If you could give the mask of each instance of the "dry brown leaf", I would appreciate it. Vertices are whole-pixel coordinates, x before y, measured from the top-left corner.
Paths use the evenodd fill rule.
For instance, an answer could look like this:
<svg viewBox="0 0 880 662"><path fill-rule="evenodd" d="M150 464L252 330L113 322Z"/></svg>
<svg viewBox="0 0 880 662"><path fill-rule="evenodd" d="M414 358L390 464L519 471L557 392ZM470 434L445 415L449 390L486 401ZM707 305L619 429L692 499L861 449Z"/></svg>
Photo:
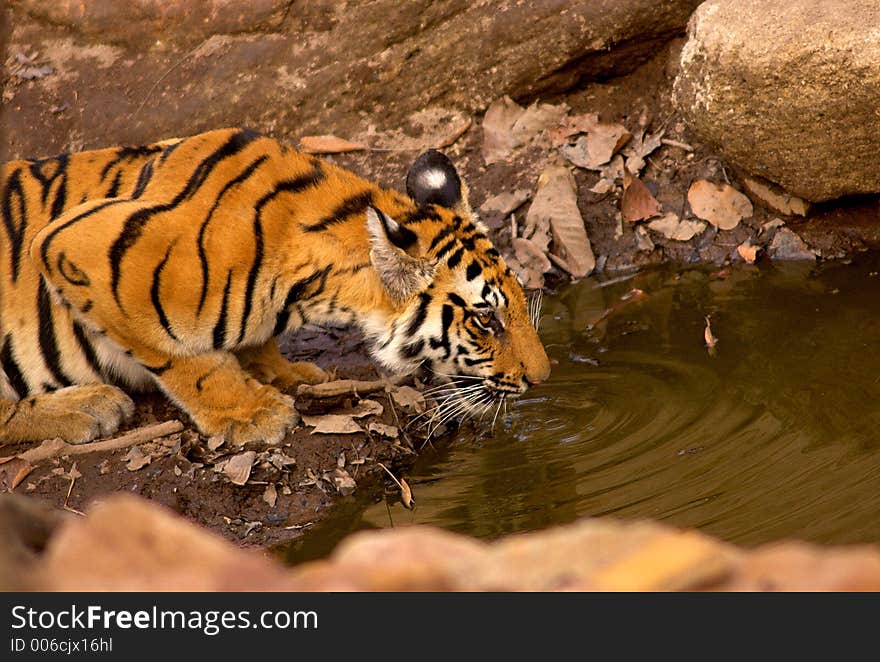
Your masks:
<svg viewBox="0 0 880 662"><path fill-rule="evenodd" d="M126 468L130 471L137 471L151 463L151 456L144 454L139 446L133 446L122 460L127 460Z"/></svg>
<svg viewBox="0 0 880 662"><path fill-rule="evenodd" d="M315 427L310 434L349 434L363 432L362 428L354 419L351 415L335 414L326 414L313 416L305 415L302 416L302 422L306 425Z"/></svg>
<svg viewBox="0 0 880 662"><path fill-rule="evenodd" d="M635 228L637 248L639 251L650 252L654 250L655 246L646 229L640 225Z"/></svg>
<svg viewBox="0 0 880 662"><path fill-rule="evenodd" d="M704 331L704 337L705 343L710 352L714 349L718 341L712 332L710 318L708 315L705 318L706 325Z"/></svg>
<svg viewBox="0 0 880 662"><path fill-rule="evenodd" d="M396 439L399 435L399 429L395 426L377 422L371 422L368 426L368 430L386 438Z"/></svg>
<svg viewBox="0 0 880 662"><path fill-rule="evenodd" d="M401 501L405 508L410 509L414 508L414 500L411 489L407 483L402 477L399 479L381 462L377 462L378 466L385 470L400 490Z"/></svg>
<svg viewBox="0 0 880 662"><path fill-rule="evenodd" d="M660 147L664 131L663 129L649 136L645 137L644 131L641 131L632 137L632 138L622 151L623 156L626 158L626 169L632 174L638 176L640 172L645 166L645 158L658 148Z"/></svg>
<svg viewBox="0 0 880 662"><path fill-rule="evenodd" d="M624 189L620 205L622 217L625 222L632 223L661 215L661 209L659 204L645 184L638 178L625 171L624 176Z"/></svg>
<svg viewBox="0 0 880 662"><path fill-rule="evenodd" d="M385 408L377 401L369 399L363 399L346 415L348 415L355 419L370 416L378 416L382 414Z"/></svg>
<svg viewBox="0 0 880 662"><path fill-rule="evenodd" d="M266 487L263 494L263 500L268 504L270 508L274 508L277 501L277 491L274 483L269 483Z"/></svg>
<svg viewBox="0 0 880 662"><path fill-rule="evenodd" d="M484 160L487 165L506 160L513 150L523 143L513 133L513 128L517 121L523 114L525 110L507 95L496 100L490 105L485 114L482 123L483 138L482 147L482 152Z"/></svg>
<svg viewBox="0 0 880 662"><path fill-rule="evenodd" d="M567 114L568 106L564 104L556 105L534 102L517 119L511 129L513 137L521 144L525 144L537 137L545 130L552 130L559 126Z"/></svg>
<svg viewBox="0 0 880 662"><path fill-rule="evenodd" d="M337 490L342 496L348 496L354 493L358 485L346 470L339 468L335 468L331 475L331 479Z"/></svg>
<svg viewBox="0 0 880 662"><path fill-rule="evenodd" d="M512 242L516 257L519 263L526 269L530 269L542 274L552 270L552 264L545 253L533 241L520 237L516 237Z"/></svg>
<svg viewBox="0 0 880 662"><path fill-rule="evenodd" d="M706 223L698 220L680 220L677 214L670 212L658 219L652 220L647 223L647 228L661 234L668 239L679 241L688 241L696 235L704 231L706 227Z"/></svg>
<svg viewBox="0 0 880 662"><path fill-rule="evenodd" d="M594 193L598 195L603 195L611 191L615 190L616 186L614 182L610 180L601 177L589 190Z"/></svg>
<svg viewBox="0 0 880 662"><path fill-rule="evenodd" d="M527 289L541 289L544 285L544 280L543 273L539 270L528 268L521 264L515 255L508 254L504 256L505 261L510 269L515 273L523 287Z"/></svg>
<svg viewBox="0 0 880 662"><path fill-rule="evenodd" d="M218 434L210 437L207 441L207 446L210 451L215 451L224 444L226 440L224 434Z"/></svg>
<svg viewBox="0 0 880 662"><path fill-rule="evenodd" d="M789 193L768 181L747 177L743 182L746 189L756 198L772 209L782 214L806 216L810 209L811 203Z"/></svg>
<svg viewBox="0 0 880 662"><path fill-rule="evenodd" d="M486 214L496 212L505 217L520 207L531 197L531 193L524 189L518 189L512 192L503 192L487 199L480 207L480 211Z"/></svg>
<svg viewBox="0 0 880 662"><path fill-rule="evenodd" d="M422 413L425 409L425 399L421 392L409 386L399 386L391 391L393 402L407 413Z"/></svg>
<svg viewBox="0 0 880 662"><path fill-rule="evenodd" d="M742 218L749 218L753 212L752 204L746 196L728 184L711 182L707 180L698 180L691 185L688 194L688 201L695 215L700 218L707 221L720 230L730 230L736 227Z"/></svg>
<svg viewBox="0 0 880 662"><path fill-rule="evenodd" d="M415 506L411 488L402 476L399 480L401 503L407 509L412 510Z"/></svg>
<svg viewBox="0 0 880 662"><path fill-rule="evenodd" d="M570 268L571 275L575 278L583 278L595 269L595 259L577 202L577 193L574 178L567 167L558 165L551 165L544 170L538 180L538 189L526 217L525 237L531 239L542 249L541 243L536 238L539 234L540 228L548 226L552 232L555 248L554 252L562 258ZM532 234L528 232L529 228L535 228Z"/></svg>
<svg viewBox="0 0 880 662"><path fill-rule="evenodd" d="M599 122L599 117L597 113L586 113L565 117L560 124L560 125L550 131L550 137L552 146L557 147L561 146L569 142L569 138L580 133L587 133L594 131Z"/></svg>
<svg viewBox="0 0 880 662"><path fill-rule="evenodd" d="M0 488L4 489L10 493L30 474L33 469L32 465L24 459L14 457L4 458L3 464L0 464Z"/></svg>
<svg viewBox="0 0 880 662"><path fill-rule="evenodd" d="M560 153L576 166L592 170L598 170L610 161L617 151L621 149L630 139L631 135L622 125L614 123L598 123L585 136L580 136L574 144L567 144L560 148Z"/></svg>
<svg viewBox="0 0 880 662"><path fill-rule="evenodd" d="M765 233L785 225L784 221L778 218L774 218L762 224L762 225L758 233L759 236Z"/></svg>
<svg viewBox="0 0 880 662"><path fill-rule="evenodd" d="M758 253L762 248L758 245L753 245L750 239L747 239L737 247L737 252L747 264L752 264L756 261Z"/></svg>
<svg viewBox="0 0 880 662"><path fill-rule="evenodd" d="M255 451L247 451L229 458L222 466L222 471L233 484L238 485L244 485L249 478L256 455Z"/></svg>
<svg viewBox="0 0 880 662"><path fill-rule="evenodd" d="M365 150L366 146L362 144L349 141L333 135L319 135L315 136L306 136L300 139L299 149L304 152L314 154L329 154L342 153Z"/></svg>
<svg viewBox="0 0 880 662"><path fill-rule="evenodd" d="M768 248L769 255L774 259L781 260L815 260L817 256L815 252L803 241L803 239L786 226L778 229L771 242Z"/></svg>

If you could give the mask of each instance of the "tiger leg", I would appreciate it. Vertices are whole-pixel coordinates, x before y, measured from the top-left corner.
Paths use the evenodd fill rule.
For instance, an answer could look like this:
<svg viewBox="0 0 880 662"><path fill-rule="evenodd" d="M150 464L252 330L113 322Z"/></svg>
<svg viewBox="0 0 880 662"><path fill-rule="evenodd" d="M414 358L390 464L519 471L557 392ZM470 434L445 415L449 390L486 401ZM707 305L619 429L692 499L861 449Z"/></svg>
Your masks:
<svg viewBox="0 0 880 662"><path fill-rule="evenodd" d="M152 370L161 389L190 416L200 432L208 436L222 435L230 444L241 445L251 442L260 442L272 445L280 443L288 430L293 429L300 420L292 399L271 386L260 383L243 370L233 354L226 352L210 352L191 356L169 357L141 347L132 347L134 357L146 365L161 366Z"/></svg>
<svg viewBox="0 0 880 662"><path fill-rule="evenodd" d="M126 394L116 387L105 384L89 384L63 388L55 391L33 395L18 401L0 400L0 443L38 441L57 437L74 444L82 443L114 433L122 423L130 419L134 411L134 403Z"/></svg>
<svg viewBox="0 0 880 662"><path fill-rule="evenodd" d="M271 338L261 346L246 348L235 352L243 368L259 381L265 383L270 383L283 391L301 384L313 384L322 382L328 379L327 373L315 364L308 362L290 362L281 354L276 338Z"/></svg>

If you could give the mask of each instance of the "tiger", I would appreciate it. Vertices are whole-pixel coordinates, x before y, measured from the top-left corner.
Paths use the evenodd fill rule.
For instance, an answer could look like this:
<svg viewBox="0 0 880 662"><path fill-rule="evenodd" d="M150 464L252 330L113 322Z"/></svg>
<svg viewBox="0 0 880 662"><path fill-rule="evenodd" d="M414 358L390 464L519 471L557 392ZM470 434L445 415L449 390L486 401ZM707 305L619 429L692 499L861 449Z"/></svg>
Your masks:
<svg viewBox="0 0 880 662"><path fill-rule="evenodd" d="M374 184L327 160L247 129L229 128L137 146L114 147L4 164L0 181L3 226L0 239L0 442L26 442L58 437L74 445L111 435L133 417L133 394L157 389L184 413L200 433L239 446L254 442L277 445L299 421L290 388L327 379L326 373L313 363L288 361L279 350L278 338L306 324L342 323L359 326L376 361L394 374L429 373L454 389L464 383L476 395L465 410L512 398L549 377L550 361L530 318L525 293L469 205L467 188L448 156L434 149L417 156L406 177L406 194Z"/></svg>

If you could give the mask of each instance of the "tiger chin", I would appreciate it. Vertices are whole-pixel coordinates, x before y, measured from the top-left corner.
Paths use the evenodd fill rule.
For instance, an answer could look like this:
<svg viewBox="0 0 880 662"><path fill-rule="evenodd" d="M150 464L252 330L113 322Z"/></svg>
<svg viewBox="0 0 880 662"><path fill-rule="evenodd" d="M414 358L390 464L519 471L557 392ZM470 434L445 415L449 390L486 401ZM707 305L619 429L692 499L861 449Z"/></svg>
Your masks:
<svg viewBox="0 0 880 662"><path fill-rule="evenodd" d="M289 362L280 354L276 338L308 323L350 323L362 327L376 359L397 375L422 370L444 382L445 395L460 393L456 412L480 413L548 378L549 361L530 318L525 294L468 206L466 188L448 157L434 150L421 154L406 176L406 195L374 185L339 167L246 130L227 129L136 147L117 147L6 164L2 172L0 268L0 442L25 442L57 437L76 444L112 433L134 413L128 392L159 389L190 417L202 435L223 437L232 444L279 443L298 420L293 399L283 392L299 384L324 381L327 375L314 364Z"/></svg>

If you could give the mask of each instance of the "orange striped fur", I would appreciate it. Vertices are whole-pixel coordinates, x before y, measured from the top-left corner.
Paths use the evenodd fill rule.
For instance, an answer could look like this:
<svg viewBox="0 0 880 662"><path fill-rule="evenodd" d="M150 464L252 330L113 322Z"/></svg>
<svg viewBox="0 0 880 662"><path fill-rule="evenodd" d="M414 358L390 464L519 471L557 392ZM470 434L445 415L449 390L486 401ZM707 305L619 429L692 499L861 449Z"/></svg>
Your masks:
<svg viewBox="0 0 880 662"><path fill-rule="evenodd" d="M298 418L285 388L324 379L324 372L310 363L289 363L280 354L275 338L306 323L347 322L362 327L378 360L398 374L424 367L436 374L477 378L485 384L485 401L519 393L548 376L549 362L529 318L524 293L468 208L465 189L448 160L434 151L417 160L408 179L409 196L376 186L339 167L245 130L226 129L134 148L113 148L7 164L2 171L0 252L0 442L28 441L57 436L76 443L112 433L132 412L131 391L158 388L189 415L203 435L224 435L231 443L279 442Z"/></svg>

